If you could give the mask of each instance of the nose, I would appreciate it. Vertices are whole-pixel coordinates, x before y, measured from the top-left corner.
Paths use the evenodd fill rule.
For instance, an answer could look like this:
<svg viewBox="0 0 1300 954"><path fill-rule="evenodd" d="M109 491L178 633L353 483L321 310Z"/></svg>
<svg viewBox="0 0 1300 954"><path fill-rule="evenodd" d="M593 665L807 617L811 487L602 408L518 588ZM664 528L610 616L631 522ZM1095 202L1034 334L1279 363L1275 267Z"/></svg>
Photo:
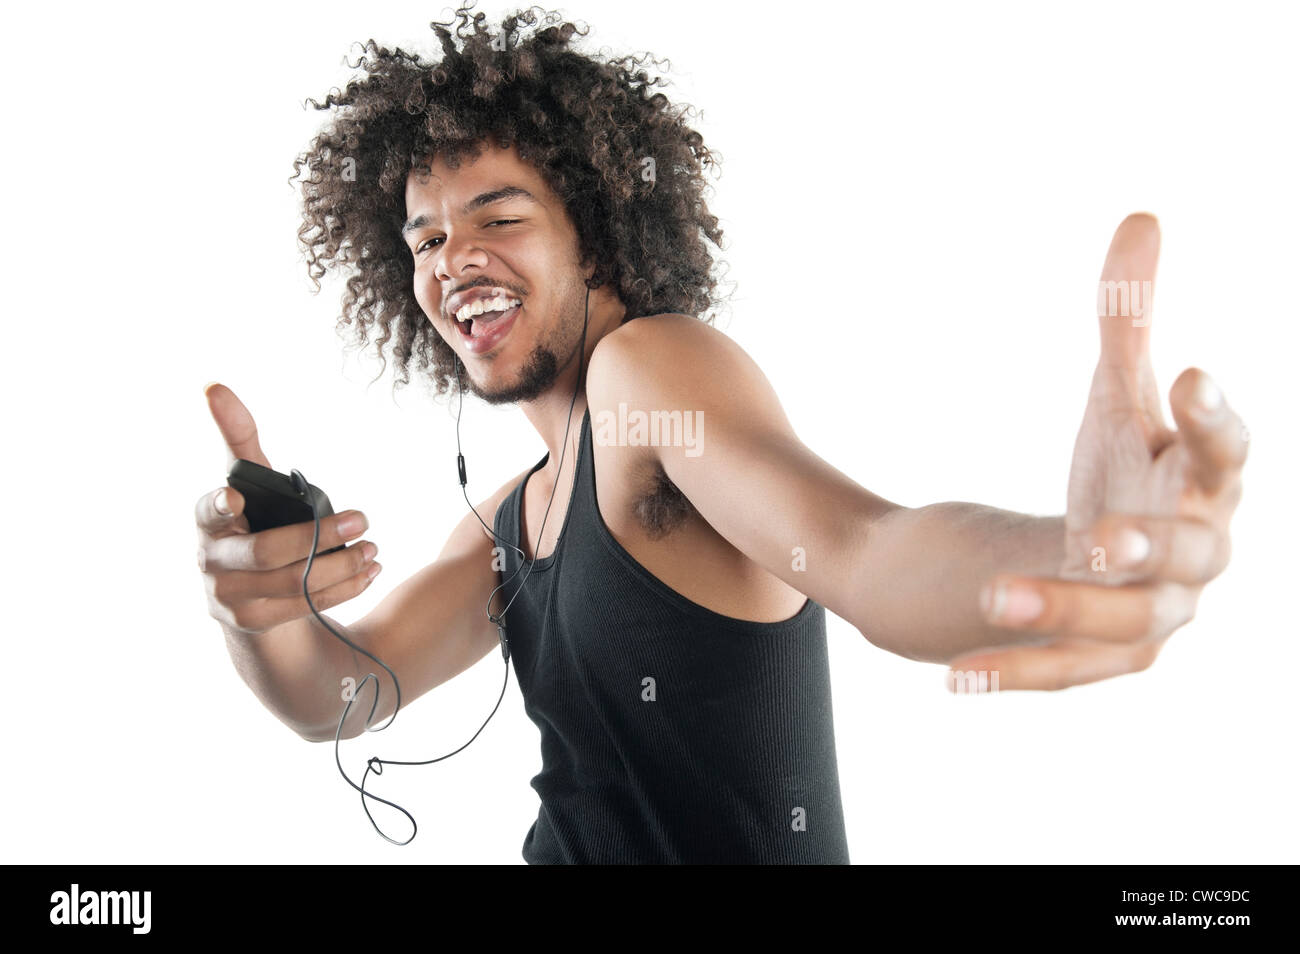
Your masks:
<svg viewBox="0 0 1300 954"><path fill-rule="evenodd" d="M472 244L468 239L461 239L454 235L449 235L444 240L435 269L435 274L439 281L448 282L459 277L465 273L466 268L475 267L482 269L487 263L486 253Z"/></svg>

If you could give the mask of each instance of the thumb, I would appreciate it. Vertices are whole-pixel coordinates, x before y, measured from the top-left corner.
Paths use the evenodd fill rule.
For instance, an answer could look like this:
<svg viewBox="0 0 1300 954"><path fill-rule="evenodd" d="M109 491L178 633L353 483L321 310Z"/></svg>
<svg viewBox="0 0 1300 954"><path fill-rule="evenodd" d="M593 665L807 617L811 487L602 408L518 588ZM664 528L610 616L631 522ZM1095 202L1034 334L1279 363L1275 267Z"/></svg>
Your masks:
<svg viewBox="0 0 1300 954"><path fill-rule="evenodd" d="M250 412L231 390L217 382L211 382L203 389L209 408L226 444L229 456L227 466L233 465L235 460L241 458L268 468L271 464L260 447L256 425Z"/></svg>

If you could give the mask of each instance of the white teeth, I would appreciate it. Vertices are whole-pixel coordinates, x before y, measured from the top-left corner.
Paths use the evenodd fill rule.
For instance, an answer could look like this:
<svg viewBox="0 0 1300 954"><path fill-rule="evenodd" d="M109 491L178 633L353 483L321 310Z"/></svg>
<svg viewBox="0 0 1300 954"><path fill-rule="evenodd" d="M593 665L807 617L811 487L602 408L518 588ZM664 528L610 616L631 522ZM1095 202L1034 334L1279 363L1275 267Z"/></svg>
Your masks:
<svg viewBox="0 0 1300 954"><path fill-rule="evenodd" d="M491 299L481 299L462 306L455 314L456 320L462 322L488 311L505 311L521 303L520 299L498 296Z"/></svg>

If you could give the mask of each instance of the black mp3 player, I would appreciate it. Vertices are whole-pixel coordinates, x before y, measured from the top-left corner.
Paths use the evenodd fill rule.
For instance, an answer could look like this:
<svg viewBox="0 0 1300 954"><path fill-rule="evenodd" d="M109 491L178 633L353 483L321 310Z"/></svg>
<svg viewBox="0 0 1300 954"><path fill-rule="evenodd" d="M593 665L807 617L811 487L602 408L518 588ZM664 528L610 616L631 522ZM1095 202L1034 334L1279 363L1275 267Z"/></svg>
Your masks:
<svg viewBox="0 0 1300 954"><path fill-rule="evenodd" d="M304 522L313 522L312 504L295 490L293 479L289 476L244 459L237 459L231 467L227 482L245 498L244 513L252 532ZM316 503L317 512L322 519L334 513L326 493L308 483L308 489ZM341 544L329 550L321 551L318 556L344 549L346 545Z"/></svg>

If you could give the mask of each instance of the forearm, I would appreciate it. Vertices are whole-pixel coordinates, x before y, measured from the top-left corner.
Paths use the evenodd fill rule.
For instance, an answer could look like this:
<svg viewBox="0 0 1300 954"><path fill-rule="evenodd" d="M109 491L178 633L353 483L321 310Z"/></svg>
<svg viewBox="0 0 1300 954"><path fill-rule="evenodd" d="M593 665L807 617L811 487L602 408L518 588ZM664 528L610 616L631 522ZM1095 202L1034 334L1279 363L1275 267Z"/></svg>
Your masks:
<svg viewBox="0 0 1300 954"><path fill-rule="evenodd" d="M999 572L1053 576L1059 569L1064 557L1064 517L1038 517L965 502L944 502L917 508L899 508L877 522L868 534L867 557L858 564L862 568L854 625L875 645L908 658L929 662L947 662L959 654L1009 642L1009 631L985 623L979 605L980 588Z"/></svg>
<svg viewBox="0 0 1300 954"><path fill-rule="evenodd" d="M290 728L311 742L333 737L346 702L343 696L343 678L352 676L358 693L343 729L342 738L351 738L364 730L364 723L374 699L374 687L368 686L360 692L360 656L331 633L311 615L258 634L249 634L223 627L228 650L237 672L262 703ZM384 676L382 688L391 701L391 679ZM346 631L334 618L324 616L332 626L347 635Z"/></svg>

